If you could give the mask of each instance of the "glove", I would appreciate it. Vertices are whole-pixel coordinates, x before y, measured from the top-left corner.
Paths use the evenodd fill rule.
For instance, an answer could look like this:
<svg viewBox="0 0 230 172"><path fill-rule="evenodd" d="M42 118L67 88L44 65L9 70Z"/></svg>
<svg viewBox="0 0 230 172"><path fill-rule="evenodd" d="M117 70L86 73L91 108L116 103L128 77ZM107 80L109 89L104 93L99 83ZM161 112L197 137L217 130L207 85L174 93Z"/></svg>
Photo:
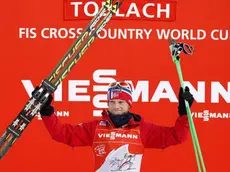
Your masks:
<svg viewBox="0 0 230 172"><path fill-rule="evenodd" d="M42 108L41 107L40 112L41 116L51 116L54 112L54 108L55 107L51 106L52 99L53 101L53 97L54 96L50 95L49 94L48 99L47 101ZM40 88L37 86L36 87L32 93L32 95Z"/></svg>
<svg viewBox="0 0 230 172"><path fill-rule="evenodd" d="M193 103L194 99L192 94L188 91L191 91L188 89L190 88L186 86L185 89L184 93L183 90L182 86L179 91L179 101L178 112L180 116L188 114L187 113L185 105L185 101L183 100L187 100L189 104L189 107L191 107Z"/></svg>

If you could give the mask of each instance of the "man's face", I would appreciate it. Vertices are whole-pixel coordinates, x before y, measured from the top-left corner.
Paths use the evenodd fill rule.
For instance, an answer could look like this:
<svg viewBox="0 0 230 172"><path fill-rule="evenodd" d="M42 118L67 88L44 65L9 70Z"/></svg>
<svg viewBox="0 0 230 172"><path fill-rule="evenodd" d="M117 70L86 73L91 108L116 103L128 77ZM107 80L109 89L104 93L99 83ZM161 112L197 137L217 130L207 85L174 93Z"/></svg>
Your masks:
<svg viewBox="0 0 230 172"><path fill-rule="evenodd" d="M115 100L110 100L108 104L109 109L108 107L108 109L112 114L117 115L121 115L128 112L130 107L128 103L126 101L119 99L113 99Z"/></svg>

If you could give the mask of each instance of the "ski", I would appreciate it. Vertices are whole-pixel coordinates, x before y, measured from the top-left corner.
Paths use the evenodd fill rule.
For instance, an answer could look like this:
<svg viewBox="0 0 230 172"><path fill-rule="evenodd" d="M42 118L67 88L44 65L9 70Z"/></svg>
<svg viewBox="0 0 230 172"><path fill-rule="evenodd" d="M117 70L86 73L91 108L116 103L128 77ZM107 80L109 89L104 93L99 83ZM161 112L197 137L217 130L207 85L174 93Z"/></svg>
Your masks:
<svg viewBox="0 0 230 172"><path fill-rule="evenodd" d="M50 94L52 94L57 88L60 83L65 79L67 75L72 69L78 61L91 45L98 36L101 31L106 25L117 11L124 0L122 1L117 0L113 6L113 0L108 0L105 4L90 22L89 24L63 57L59 62L54 69L46 79L44 79L38 89L33 94L24 107L18 115L8 127L0 139L0 160L4 156L20 136L25 129L47 101ZM104 17L105 11L109 12L107 13ZM86 42L83 44L84 40ZM101 19L103 17L105 18Z"/></svg>
<svg viewBox="0 0 230 172"><path fill-rule="evenodd" d="M73 55L80 46L82 43L86 38L86 37L90 35L95 28L94 28L99 21L105 13L105 12L109 10L112 5L112 4L114 0L107 0L107 2L105 4L94 17L90 22L89 24L84 30L78 38L73 44L70 48L65 54L58 64L56 66L53 71L52 71L48 77L47 77L49 82L52 82L53 79L55 79L60 71L65 65L68 61Z"/></svg>

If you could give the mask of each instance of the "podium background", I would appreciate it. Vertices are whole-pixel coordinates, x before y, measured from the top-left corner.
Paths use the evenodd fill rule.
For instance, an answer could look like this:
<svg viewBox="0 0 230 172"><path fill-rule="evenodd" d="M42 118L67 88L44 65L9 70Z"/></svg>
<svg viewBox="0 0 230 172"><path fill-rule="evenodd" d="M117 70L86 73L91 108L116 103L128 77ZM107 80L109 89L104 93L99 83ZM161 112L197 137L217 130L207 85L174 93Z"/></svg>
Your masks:
<svg viewBox="0 0 230 172"><path fill-rule="evenodd" d="M63 121L74 125L94 119L92 112L95 108L91 102L68 102L68 80L90 80L89 93L93 98L97 93L93 92L93 85L97 85L92 78L93 71L100 69L116 69L117 73L115 79L129 79L135 83L139 80L149 80L149 97L151 98L157 86L160 81L169 81L177 96L179 88L179 82L175 66L171 59L167 40L158 40L154 29L203 29L208 33L215 29L229 30L229 8L230 2L226 0L221 1L195 0L191 1L177 1L177 20L172 22L152 21L142 21L138 20L132 21L112 20L105 28L140 28L153 29L150 40L125 40L97 39L67 77L63 84L63 101L52 103L57 110L70 110L70 117L59 117ZM51 71L71 45L75 39L45 39L38 37L34 39L20 39L18 33L19 27L35 27L39 29L46 27L84 27L90 22L87 20L63 21L63 0L37 1L33 0L29 1L23 0L20 1L1 1L1 20L0 34L1 42L1 65L0 69L1 77L1 82L0 86L1 94L0 104L1 108L0 121L0 134L2 135L6 128L13 120L29 98L21 80L31 80L34 86L39 84ZM45 172L52 171L81 171L88 172L93 171L93 153L90 147L82 147L73 149L63 144L53 141L40 120L34 119L18 141L14 145L4 158L0 162L0 172L7 172L16 171L20 172L41 171ZM211 103L211 82L220 82L229 91L229 59L228 50L230 46L230 39L223 41L216 41L209 38L202 40L183 40L187 43L195 46L195 53L190 57L183 56L182 65L185 80L190 82L197 88L197 81L205 81L205 103L194 103L192 111L197 112L206 109L216 112L229 112L229 103L222 98L216 103ZM230 172L229 159L230 150L229 146L230 141L228 132L230 128L229 119L211 119L207 122L195 117L194 121L208 172ZM164 150L146 149L143 161L143 170L147 172L153 171L166 172L193 172L197 171L191 136L184 144L168 148ZM172 126L177 118L177 103L173 103L166 99L162 99L158 102L134 102L132 111L143 115L146 121L151 121L159 125Z"/></svg>

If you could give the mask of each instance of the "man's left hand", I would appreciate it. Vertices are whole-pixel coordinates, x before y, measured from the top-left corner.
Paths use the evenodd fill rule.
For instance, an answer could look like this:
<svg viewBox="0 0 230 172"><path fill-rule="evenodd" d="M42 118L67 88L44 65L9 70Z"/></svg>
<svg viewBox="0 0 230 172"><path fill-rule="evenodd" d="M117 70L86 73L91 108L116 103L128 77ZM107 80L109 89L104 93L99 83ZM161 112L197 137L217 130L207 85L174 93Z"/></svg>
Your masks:
<svg viewBox="0 0 230 172"><path fill-rule="evenodd" d="M188 114L187 113L185 105L185 101L183 100L187 100L189 104L190 108L192 105L194 100L193 96L190 92L189 87L187 87L186 85L185 90L184 92L182 86L179 91L179 101L178 112L180 116Z"/></svg>

